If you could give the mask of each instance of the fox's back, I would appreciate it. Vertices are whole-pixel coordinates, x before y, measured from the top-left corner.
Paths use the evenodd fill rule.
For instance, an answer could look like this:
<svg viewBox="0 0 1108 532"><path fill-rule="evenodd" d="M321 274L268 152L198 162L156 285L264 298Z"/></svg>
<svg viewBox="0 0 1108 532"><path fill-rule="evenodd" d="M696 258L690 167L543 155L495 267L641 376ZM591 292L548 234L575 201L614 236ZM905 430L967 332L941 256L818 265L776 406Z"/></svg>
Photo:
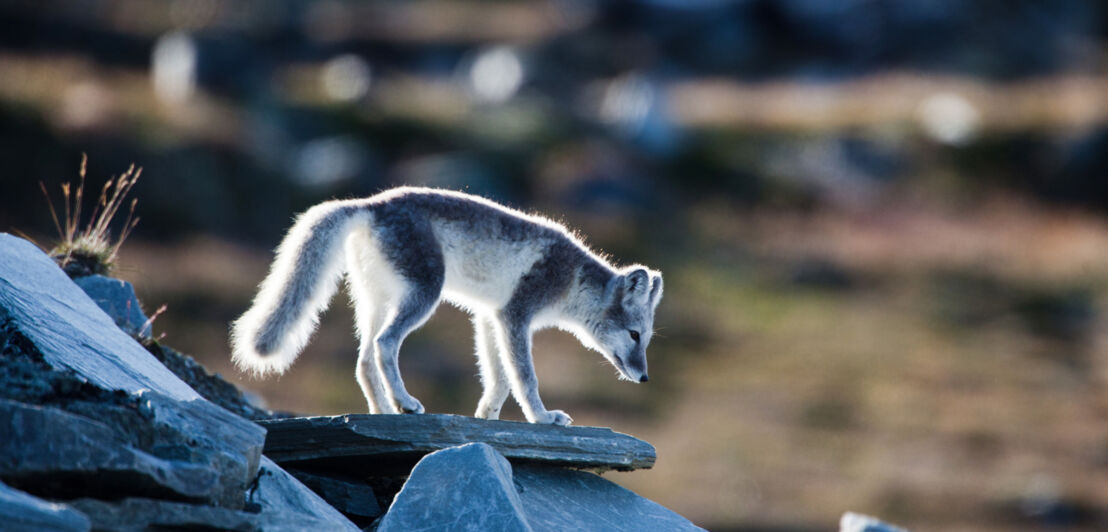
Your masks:
<svg viewBox="0 0 1108 532"><path fill-rule="evenodd" d="M433 234L437 249L428 249L427 253L441 253L445 265L444 298L468 307L501 307L509 300L518 281L556 245L581 247L562 226L541 217L528 215L481 198L460 193L425 189L398 189L373 198L375 205L373 209L377 223L427 225Z"/></svg>

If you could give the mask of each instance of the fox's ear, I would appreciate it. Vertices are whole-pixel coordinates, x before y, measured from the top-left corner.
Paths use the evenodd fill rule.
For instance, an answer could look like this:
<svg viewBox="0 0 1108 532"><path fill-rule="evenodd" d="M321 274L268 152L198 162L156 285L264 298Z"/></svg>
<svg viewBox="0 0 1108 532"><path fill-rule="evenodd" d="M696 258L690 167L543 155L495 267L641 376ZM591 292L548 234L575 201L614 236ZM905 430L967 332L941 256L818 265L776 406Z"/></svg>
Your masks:
<svg viewBox="0 0 1108 532"><path fill-rule="evenodd" d="M652 306L656 308L661 298L663 291L663 280L660 272L652 272L651 277L650 302Z"/></svg>
<svg viewBox="0 0 1108 532"><path fill-rule="evenodd" d="M624 280L623 305L628 308L646 305L651 292L649 271L644 268L638 267L624 275Z"/></svg>

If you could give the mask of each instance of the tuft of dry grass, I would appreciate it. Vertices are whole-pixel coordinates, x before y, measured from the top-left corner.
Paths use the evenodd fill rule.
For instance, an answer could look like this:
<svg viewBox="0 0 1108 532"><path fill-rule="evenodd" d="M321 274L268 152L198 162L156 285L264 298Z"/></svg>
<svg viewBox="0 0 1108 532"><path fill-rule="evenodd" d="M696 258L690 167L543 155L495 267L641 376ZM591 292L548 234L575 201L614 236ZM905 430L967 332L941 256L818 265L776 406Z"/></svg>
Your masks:
<svg viewBox="0 0 1108 532"><path fill-rule="evenodd" d="M117 238L113 240L110 229L112 221L124 203L127 196L141 175L142 169L132 165L122 174L107 181L101 189L99 197L91 212L87 225L81 226L82 210L86 181L87 155L83 155L79 175L80 180L74 188L69 181L61 185L64 209L64 217L60 219L45 185L40 181L40 187L46 197L51 216L59 235L59 241L48 253L70 277L79 277L96 274L109 274L113 269L120 247L140 220L134 216L137 199L131 199L128 215Z"/></svg>

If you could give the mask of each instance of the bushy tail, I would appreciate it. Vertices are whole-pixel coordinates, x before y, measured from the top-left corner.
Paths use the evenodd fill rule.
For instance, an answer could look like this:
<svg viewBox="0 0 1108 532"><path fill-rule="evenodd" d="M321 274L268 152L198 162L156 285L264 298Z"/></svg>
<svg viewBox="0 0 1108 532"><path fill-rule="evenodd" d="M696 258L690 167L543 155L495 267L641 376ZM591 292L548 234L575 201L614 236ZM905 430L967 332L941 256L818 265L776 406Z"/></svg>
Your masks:
<svg viewBox="0 0 1108 532"><path fill-rule="evenodd" d="M260 375L283 372L291 365L318 325L318 316L328 305L344 272L344 241L357 223L368 224L369 211L345 201L334 201L315 206L299 217L279 246L269 273L262 283L250 309L231 325L232 360L240 369Z"/></svg>

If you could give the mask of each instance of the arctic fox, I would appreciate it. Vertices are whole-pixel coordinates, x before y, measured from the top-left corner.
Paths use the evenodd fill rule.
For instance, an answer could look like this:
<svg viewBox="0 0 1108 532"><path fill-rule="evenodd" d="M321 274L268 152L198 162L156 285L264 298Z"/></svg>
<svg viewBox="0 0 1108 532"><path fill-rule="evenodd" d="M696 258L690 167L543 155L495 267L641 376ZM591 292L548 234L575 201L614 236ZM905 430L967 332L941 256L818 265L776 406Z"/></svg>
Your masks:
<svg viewBox="0 0 1108 532"><path fill-rule="evenodd" d="M553 326L573 333L585 346L601 353L619 371L620 378L636 382L647 382L646 349L652 337L654 313L664 291L661 273L639 265L617 269L593 252L563 226L542 217L528 215L476 196L451 191L404 187L362 199L327 201L300 215L276 251L276 257L249 310L232 324L231 339L234 363L259 375L285 372L307 342L344 273L355 310L357 334L361 338L355 375L372 413L423 413L423 405L406 391L396 362L403 339L427 320L442 299L471 313L478 361L483 388L475 416L496 420L510 390L531 423L567 425L573 420L561 410L547 410L540 398L531 353L533 331Z"/></svg>

